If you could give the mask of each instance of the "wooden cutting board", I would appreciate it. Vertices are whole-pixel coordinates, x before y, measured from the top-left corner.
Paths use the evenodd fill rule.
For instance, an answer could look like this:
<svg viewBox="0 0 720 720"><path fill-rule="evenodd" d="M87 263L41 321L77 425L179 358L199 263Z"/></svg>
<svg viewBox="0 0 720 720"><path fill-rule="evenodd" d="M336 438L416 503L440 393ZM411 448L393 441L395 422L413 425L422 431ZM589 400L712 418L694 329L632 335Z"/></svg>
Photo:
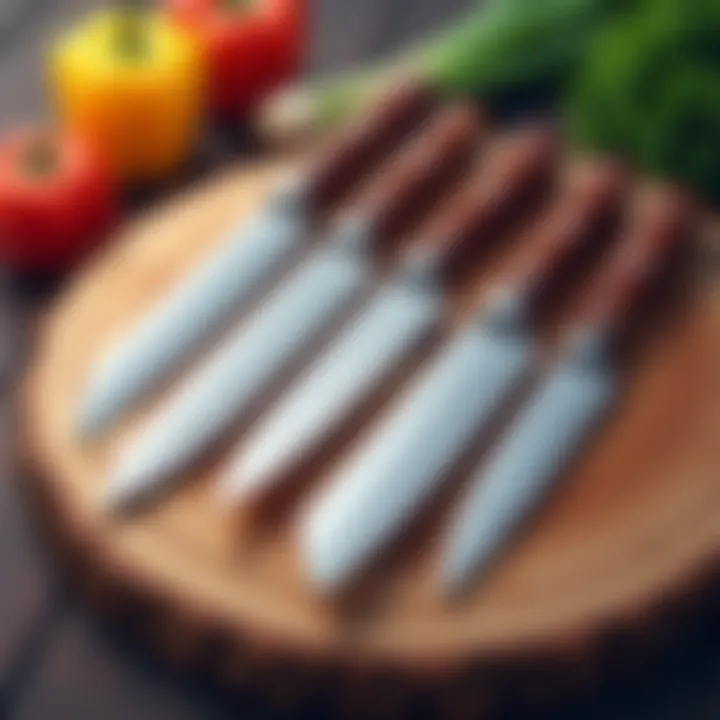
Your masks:
<svg viewBox="0 0 720 720"><path fill-rule="evenodd" d="M234 685L247 683L275 697L314 698L338 707L400 708L418 701L441 709L488 710L512 695L530 704L576 689L621 660L649 656L657 641L682 624L720 576L720 289L711 272L699 271L688 307L640 356L621 406L550 500L493 571L460 602L451 606L436 593L437 546L447 505L456 488L449 490L354 594L339 605L315 596L305 581L293 538L293 511L324 473L312 472L288 503L286 498L261 519L231 514L216 501L212 481L222 463L223 451L163 501L132 517L110 519L101 504L106 468L118 445L135 429L156 398L114 433L91 445L79 444L71 429L90 361L178 278L191 268L243 213L251 212L280 169L274 164L240 168L156 210L129 227L105 255L90 265L49 312L39 335L21 402L25 444L37 495L56 544L71 559L78 581L99 604L176 659L206 669ZM397 381L398 386L417 369L413 365Z"/></svg>

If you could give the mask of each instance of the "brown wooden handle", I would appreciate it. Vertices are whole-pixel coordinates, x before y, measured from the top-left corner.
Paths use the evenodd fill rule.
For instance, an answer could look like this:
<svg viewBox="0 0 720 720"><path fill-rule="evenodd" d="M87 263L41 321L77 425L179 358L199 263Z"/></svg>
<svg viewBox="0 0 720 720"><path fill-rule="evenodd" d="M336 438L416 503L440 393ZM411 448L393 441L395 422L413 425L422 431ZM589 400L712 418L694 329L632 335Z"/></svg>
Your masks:
<svg viewBox="0 0 720 720"><path fill-rule="evenodd" d="M678 188L658 185L649 185L639 189L635 194L616 248L611 254L582 302L576 321L580 327L592 327L611 334L618 340L627 332L632 319L641 308L644 300L673 267L696 228L697 214L695 204L688 194Z"/></svg>
<svg viewBox="0 0 720 720"><path fill-rule="evenodd" d="M380 240L393 238L421 219L467 166L480 139L483 125L480 112L470 104L464 103L442 108L407 146L400 148L370 182L348 214L364 218L372 224L374 237Z"/></svg>
<svg viewBox="0 0 720 720"><path fill-rule="evenodd" d="M412 245L407 254L409 262L418 257L432 256L440 265L439 270L442 275L452 274L465 257L466 251L490 243L497 235L503 220L512 215L531 190L537 190L551 170L557 149L554 135L547 127L512 131L496 139L469 179L438 212L423 231L420 240Z"/></svg>
<svg viewBox="0 0 720 720"><path fill-rule="evenodd" d="M547 301L563 282L582 256L597 243L606 240L606 223L619 209L623 192L626 187L624 170L618 165L609 161L587 160L574 161L566 171L558 199L523 239L518 259L502 282L503 293L523 298L524 304L535 313L539 312Z"/></svg>
<svg viewBox="0 0 720 720"><path fill-rule="evenodd" d="M312 161L305 175L309 200L315 210L324 209L348 192L353 185L385 156L397 143L426 117L434 104L434 96L429 87L420 81L411 80L395 87L377 103L375 107L358 121L342 129Z"/></svg>

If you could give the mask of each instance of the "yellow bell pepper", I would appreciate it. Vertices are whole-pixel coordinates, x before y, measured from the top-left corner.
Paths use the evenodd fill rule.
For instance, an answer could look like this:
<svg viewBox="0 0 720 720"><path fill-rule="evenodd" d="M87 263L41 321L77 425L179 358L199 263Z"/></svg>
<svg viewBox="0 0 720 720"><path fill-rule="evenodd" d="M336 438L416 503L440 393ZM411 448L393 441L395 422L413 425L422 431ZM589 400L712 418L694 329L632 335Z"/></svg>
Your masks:
<svg viewBox="0 0 720 720"><path fill-rule="evenodd" d="M204 89L204 75L201 50L197 40L156 12L133 9L111 9L96 13L57 41L52 51L51 69L59 115L69 127L95 145L124 179L143 182L159 179L177 169L191 154L200 124Z"/></svg>

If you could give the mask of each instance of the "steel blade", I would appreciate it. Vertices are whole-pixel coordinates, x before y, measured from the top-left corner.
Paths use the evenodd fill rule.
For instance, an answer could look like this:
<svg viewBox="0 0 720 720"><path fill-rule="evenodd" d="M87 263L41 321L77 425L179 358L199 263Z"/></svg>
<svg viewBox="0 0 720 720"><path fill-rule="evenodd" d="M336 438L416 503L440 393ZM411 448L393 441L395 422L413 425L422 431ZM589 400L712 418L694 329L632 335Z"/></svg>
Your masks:
<svg viewBox="0 0 720 720"><path fill-rule="evenodd" d="M467 445L475 433L528 368L533 356L533 344L528 333L500 334L479 327L464 333L448 346L431 368L374 431L368 442L363 444L329 487L311 506L302 529L302 543L311 577L318 586L330 591L345 582L391 539L429 496L446 470Z"/></svg>
<svg viewBox="0 0 720 720"><path fill-rule="evenodd" d="M430 331L439 321L442 309L442 297L433 289L393 283L378 293L363 311L303 375L299 381L241 446L229 465L229 472L221 488L225 498L238 499L267 487L302 454L315 445L355 407Z"/></svg>
<svg viewBox="0 0 720 720"><path fill-rule="evenodd" d="M83 397L78 419L79 432L86 437L102 432L123 413L135 405L143 395L169 374L179 368L231 312L237 309L284 260L289 258L307 229L301 213L285 211L272 207L264 211L243 230L236 232L140 321L138 325L109 350L97 366L92 369Z"/></svg>
<svg viewBox="0 0 720 720"><path fill-rule="evenodd" d="M584 437L606 412L615 394L615 382L611 371L600 367L592 368L561 365L547 380L511 428L488 462L471 481L468 493L461 501L457 517L451 526L451 533L441 569L441 580L445 589L452 592L460 590L492 559L517 525L541 498L577 450Z"/></svg>
<svg viewBox="0 0 720 720"><path fill-rule="evenodd" d="M318 250L264 302L262 307L225 340L217 352L182 384L122 455L110 482L108 500L111 506L130 504L172 480L173 476L199 457L238 417L256 395L296 353L371 281L372 274L369 265L345 249L332 247Z"/></svg>

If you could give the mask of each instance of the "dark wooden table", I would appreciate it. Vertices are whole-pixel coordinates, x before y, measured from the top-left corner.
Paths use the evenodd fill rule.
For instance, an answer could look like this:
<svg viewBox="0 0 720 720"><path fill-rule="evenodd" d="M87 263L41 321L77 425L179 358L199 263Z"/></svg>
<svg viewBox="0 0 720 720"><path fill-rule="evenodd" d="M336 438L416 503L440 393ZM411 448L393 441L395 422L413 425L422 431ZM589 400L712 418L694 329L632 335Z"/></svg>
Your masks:
<svg viewBox="0 0 720 720"><path fill-rule="evenodd" d="M13 462L13 421L8 399L15 380L21 377L28 336L36 313L56 289L21 286L4 291L0 324L2 347L12 353L11 371L3 373L0 465L0 717L15 720L146 720L152 719L193 720L267 716L262 708L248 707L195 680L179 677L92 617L54 566L52 548L43 542L22 486L22 475ZM720 621L709 621L673 655L661 658L649 669L604 691L583 704L554 712L546 720L596 719L631 720L712 720L720 717ZM472 0L314 0L311 71L342 68L362 58L377 55L455 15ZM19 121L42 118L47 114L43 77L43 50L52 31L102 2L98 0L0 0L0 131ZM235 144L233 151L221 150L224 157L239 154Z"/></svg>

